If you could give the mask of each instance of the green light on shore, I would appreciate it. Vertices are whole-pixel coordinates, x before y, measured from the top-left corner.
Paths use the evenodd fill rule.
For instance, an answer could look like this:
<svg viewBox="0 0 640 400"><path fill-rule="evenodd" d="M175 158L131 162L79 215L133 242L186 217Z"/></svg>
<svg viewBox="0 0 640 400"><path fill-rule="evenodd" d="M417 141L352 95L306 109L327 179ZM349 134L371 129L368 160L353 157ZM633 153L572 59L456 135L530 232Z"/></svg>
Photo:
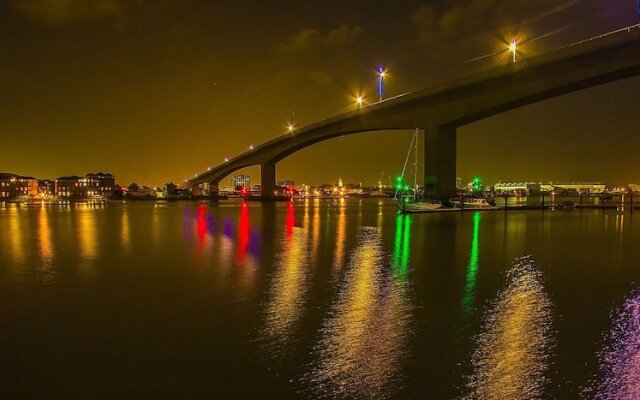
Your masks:
<svg viewBox="0 0 640 400"><path fill-rule="evenodd" d="M478 192L482 191L482 182L480 178L478 177L474 177L472 181L472 188L474 192Z"/></svg>

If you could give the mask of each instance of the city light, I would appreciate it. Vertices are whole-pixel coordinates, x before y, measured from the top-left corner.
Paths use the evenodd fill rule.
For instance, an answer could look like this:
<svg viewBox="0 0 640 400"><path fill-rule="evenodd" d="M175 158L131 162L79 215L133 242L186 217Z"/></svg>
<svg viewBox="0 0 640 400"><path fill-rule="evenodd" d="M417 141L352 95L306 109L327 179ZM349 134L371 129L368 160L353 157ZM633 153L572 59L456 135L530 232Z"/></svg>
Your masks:
<svg viewBox="0 0 640 400"><path fill-rule="evenodd" d="M383 66L379 66L378 69L378 87L379 101L381 102L383 98L383 82L387 74Z"/></svg>
<svg viewBox="0 0 640 400"><path fill-rule="evenodd" d="M362 108L362 107L364 103L364 97L361 95L363 94L359 94L355 96L355 103L357 107L358 108Z"/></svg>
<svg viewBox="0 0 640 400"><path fill-rule="evenodd" d="M515 37L509 45L508 49L512 54L513 63L515 63L517 60L517 42Z"/></svg>
<svg viewBox="0 0 640 400"><path fill-rule="evenodd" d="M482 191L482 183L480 178L478 177L474 177L472 181L472 188L474 192L478 192Z"/></svg>
<svg viewBox="0 0 640 400"><path fill-rule="evenodd" d="M295 131L295 127L294 118L295 113L293 112L292 111L287 127L287 132L292 133Z"/></svg>
<svg viewBox="0 0 640 400"><path fill-rule="evenodd" d="M253 150L254 149L254 145L252 144L249 145L249 150Z"/></svg>
<svg viewBox="0 0 640 400"><path fill-rule="evenodd" d="M228 162L229 160L228 156L227 158L226 156L224 159L224 162Z"/></svg>

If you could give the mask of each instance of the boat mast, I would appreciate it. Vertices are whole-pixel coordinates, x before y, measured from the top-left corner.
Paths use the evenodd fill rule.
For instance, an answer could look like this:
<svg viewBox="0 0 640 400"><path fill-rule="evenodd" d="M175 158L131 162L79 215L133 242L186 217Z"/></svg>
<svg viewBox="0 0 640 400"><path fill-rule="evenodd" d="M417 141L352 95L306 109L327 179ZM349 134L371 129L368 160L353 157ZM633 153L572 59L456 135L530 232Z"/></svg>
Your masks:
<svg viewBox="0 0 640 400"><path fill-rule="evenodd" d="M407 155L404 163L400 180L403 180L408 162L409 159L411 154L411 149L416 139L415 134L414 135L410 145L408 149ZM398 193L399 191L397 187L396 186L396 191L394 195L394 199L397 198Z"/></svg>
<svg viewBox="0 0 640 400"><path fill-rule="evenodd" d="M418 189L417 179L418 167L418 138L419 140L418 133L418 128L416 128L414 133L415 139L415 148L414 169L414 189L415 197L417 197Z"/></svg>

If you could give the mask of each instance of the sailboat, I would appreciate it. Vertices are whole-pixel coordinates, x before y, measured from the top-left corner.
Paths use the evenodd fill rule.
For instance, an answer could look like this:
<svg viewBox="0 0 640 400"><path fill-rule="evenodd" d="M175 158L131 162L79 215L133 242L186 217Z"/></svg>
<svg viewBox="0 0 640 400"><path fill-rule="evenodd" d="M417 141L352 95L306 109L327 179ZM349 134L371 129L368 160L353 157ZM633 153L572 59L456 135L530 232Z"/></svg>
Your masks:
<svg viewBox="0 0 640 400"><path fill-rule="evenodd" d="M410 192L403 195L401 188L396 191L396 195L394 197L400 213L417 213L434 211L438 210L443 212L445 209L440 201L432 200L419 199L419 188L417 183L418 169L418 144L419 132L416 128L405 161L400 179L402 181L404 176L409 158L410 158L411 150L415 151L413 167L414 165L414 183L412 193Z"/></svg>

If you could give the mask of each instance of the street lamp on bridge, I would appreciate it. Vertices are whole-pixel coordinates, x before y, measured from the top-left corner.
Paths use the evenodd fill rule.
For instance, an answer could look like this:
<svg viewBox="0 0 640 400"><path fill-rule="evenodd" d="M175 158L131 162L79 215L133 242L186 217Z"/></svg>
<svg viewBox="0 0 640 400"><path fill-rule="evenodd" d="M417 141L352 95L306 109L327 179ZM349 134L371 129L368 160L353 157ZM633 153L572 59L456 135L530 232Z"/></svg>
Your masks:
<svg viewBox="0 0 640 400"><path fill-rule="evenodd" d="M383 98L383 83L384 79L386 76L386 72L383 66L379 66L378 69L378 87L379 101L381 102Z"/></svg>
<svg viewBox="0 0 640 400"><path fill-rule="evenodd" d="M293 111L290 116L290 118L289 122L287 126L287 132L289 133L293 133L295 129L294 118L295 113Z"/></svg>
<svg viewBox="0 0 640 400"><path fill-rule="evenodd" d="M362 94L360 93L355 96L355 103L358 109L362 108L362 107L364 103L364 98Z"/></svg>
<svg viewBox="0 0 640 400"><path fill-rule="evenodd" d="M517 60L517 42L515 37L509 45L508 49L512 54L513 63L515 63Z"/></svg>

